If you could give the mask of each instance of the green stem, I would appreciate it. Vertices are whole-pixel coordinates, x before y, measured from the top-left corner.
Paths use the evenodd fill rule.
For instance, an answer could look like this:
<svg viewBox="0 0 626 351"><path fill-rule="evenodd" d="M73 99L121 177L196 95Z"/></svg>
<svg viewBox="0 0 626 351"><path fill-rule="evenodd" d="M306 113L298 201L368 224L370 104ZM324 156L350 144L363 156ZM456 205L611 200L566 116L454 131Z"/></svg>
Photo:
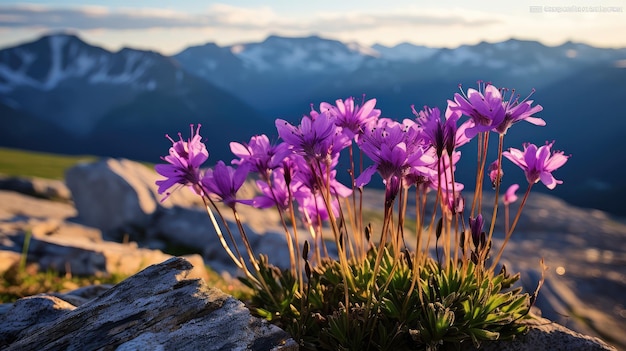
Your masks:
<svg viewBox="0 0 626 351"><path fill-rule="evenodd" d="M32 232L28 229L25 234L24 242L20 259L19 266L19 272L20 274L24 273L27 261L29 248L32 235Z"/></svg>

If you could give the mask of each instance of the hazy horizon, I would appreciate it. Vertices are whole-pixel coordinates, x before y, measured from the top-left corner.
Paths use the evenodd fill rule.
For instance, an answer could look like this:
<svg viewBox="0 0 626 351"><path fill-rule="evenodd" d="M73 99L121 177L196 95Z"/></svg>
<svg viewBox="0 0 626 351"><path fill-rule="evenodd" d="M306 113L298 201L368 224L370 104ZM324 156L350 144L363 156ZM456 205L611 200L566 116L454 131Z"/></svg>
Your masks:
<svg viewBox="0 0 626 351"><path fill-rule="evenodd" d="M326 0L314 2L292 2L280 0L261 5L251 0L234 0L226 4L215 0L174 2L163 0L125 2L120 0L93 1L87 6L77 0L33 0L26 3L0 0L0 47L8 47L31 40L51 31L70 31L77 34L86 41L113 51L126 47L157 51L169 56L190 46L214 43L222 46L261 41L268 36L301 37L315 35L344 42L355 42L367 47L376 43L390 47L402 43L441 48L453 48L463 45L472 45L482 42L500 42L512 38L536 41L548 46L555 46L570 41L602 48L626 48L626 22L623 1L612 1L582 5L556 0L537 2L492 2L471 4L456 0L445 0L435 5L412 0L398 0L385 4L370 0L333 2Z"/></svg>

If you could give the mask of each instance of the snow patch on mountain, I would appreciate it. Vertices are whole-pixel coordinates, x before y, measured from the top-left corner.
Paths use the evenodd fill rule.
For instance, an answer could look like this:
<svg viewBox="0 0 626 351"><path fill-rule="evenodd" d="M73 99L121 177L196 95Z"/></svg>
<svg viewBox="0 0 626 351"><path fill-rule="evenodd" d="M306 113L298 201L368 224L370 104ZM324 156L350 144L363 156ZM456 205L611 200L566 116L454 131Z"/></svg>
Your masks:
<svg viewBox="0 0 626 351"><path fill-rule="evenodd" d="M315 73L327 70L333 71L340 70L349 72L355 70L367 57L375 57L376 53L361 46L353 44L347 45L337 41L321 39L317 37L299 38L285 38L273 36L261 43L231 46L231 52L243 61L245 67L253 69L259 72L277 71L284 70Z"/></svg>
<svg viewBox="0 0 626 351"><path fill-rule="evenodd" d="M372 47L378 54L380 58L391 61L395 61L418 62L429 58L442 49L415 45L408 43L402 43L392 47L388 47L383 45L377 44Z"/></svg>
<svg viewBox="0 0 626 351"><path fill-rule="evenodd" d="M476 66L482 63L486 63L484 57L481 53L476 52L470 47L466 46L462 46L454 50L449 50L441 54L439 58L441 62L452 65L470 64L471 65Z"/></svg>
<svg viewBox="0 0 626 351"><path fill-rule="evenodd" d="M3 50L2 55L7 59L0 59L0 92L9 93L17 87L25 86L42 91L52 91L62 83L70 79L84 79L91 84L130 84L139 89L146 89L151 90L155 88L155 83L139 82L153 65L152 60L143 52L127 49L115 54L100 49L95 52L86 44L66 35L53 35L45 38L46 49L29 51L27 47L21 47ZM43 70L44 74L42 79L38 79L28 73L34 69ZM47 67L41 65L37 60L43 56L49 63ZM121 63L121 69L115 69Z"/></svg>
<svg viewBox="0 0 626 351"><path fill-rule="evenodd" d="M66 43L68 38L63 36L53 36L49 38L49 43L51 51L52 63L49 70L48 74L47 79L42 86L43 90L50 90L58 85L57 84L65 78L65 74L62 70L63 55L62 51L64 46Z"/></svg>

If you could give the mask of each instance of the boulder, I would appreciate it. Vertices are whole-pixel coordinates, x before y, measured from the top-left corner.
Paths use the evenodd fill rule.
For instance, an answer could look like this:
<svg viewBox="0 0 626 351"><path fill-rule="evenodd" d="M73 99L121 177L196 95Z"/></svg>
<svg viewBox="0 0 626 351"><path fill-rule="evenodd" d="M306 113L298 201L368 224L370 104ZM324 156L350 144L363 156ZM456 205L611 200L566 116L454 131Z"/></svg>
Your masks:
<svg viewBox="0 0 626 351"><path fill-rule="evenodd" d="M94 299L75 307L62 299L46 295L40 295L17 301L7 312L0 316L0 348L7 350L107 349L128 350L297 350L297 345L286 332L260 319L253 317L243 303L217 289L207 287L202 280L186 278L193 265L181 258L172 258L162 263L151 266L113 287Z"/></svg>
<svg viewBox="0 0 626 351"><path fill-rule="evenodd" d="M0 348L8 350L103 349L132 350L156 349L199 350L298 350L297 344L285 332L263 320L253 317L241 302L215 288L209 288L200 280L187 278L192 264L181 258L172 258L162 263L151 266L115 286L96 286L81 288L65 294L43 294L21 299L5 308L0 308ZM482 342L480 350L523 351L548 350L589 351L612 351L617 350L597 338L577 333L547 319L537 317L526 321L529 327L528 333L507 341ZM476 350L470 345L466 345L462 350Z"/></svg>
<svg viewBox="0 0 626 351"><path fill-rule="evenodd" d="M237 268L219 242L216 231L207 213L200 209L177 207L163 211L154 220L152 224L146 231L146 238L161 240L174 244L195 249L203 253L206 263L213 269L219 272L227 271L232 274L237 272ZM260 233L248 225L247 221L242 225L256 255L262 254L269 254L269 262L281 268L289 268L289 255L287 249L285 234L273 232L264 232ZM245 253L246 248L241 239L237 226L232 222L228 221L228 226L236 240L240 252ZM231 244L225 228L219 219L222 232L229 244ZM308 239L308 235L304 235L304 239ZM257 212L256 217L261 215Z"/></svg>
<svg viewBox="0 0 626 351"><path fill-rule="evenodd" d="M143 246L162 249L169 244L180 246L205 255L208 264L217 271L228 271L233 274L236 268L220 245L213 225L200 198L187 189L179 189L161 203L162 196L157 194L156 180L162 178L154 171L139 163L124 159L104 159L98 162L79 164L66 172L66 182L72 193L78 214L78 219L81 223L101 229L106 238L120 241L125 234ZM246 221L246 232L256 253L272 253L270 262L285 268L289 263L284 234L276 234L278 215L275 211L261 211L245 206L239 206L240 214ZM235 237L240 237L229 208L220 208L229 228L235 232ZM252 198L254 194L252 183L246 183L238 194L244 198ZM245 251L244 243L238 242L241 252Z"/></svg>
<svg viewBox="0 0 626 351"><path fill-rule="evenodd" d="M71 204L51 201L21 194L17 192L5 190L0 190L0 225L9 225L14 222L30 218L61 219L65 219L76 216L77 212L75 208ZM2 227L0 227L0 232L2 231Z"/></svg>
<svg viewBox="0 0 626 351"><path fill-rule="evenodd" d="M149 265L164 261L172 256L159 251L139 247L135 242L121 243L103 240L100 230L60 219L18 219L6 223L0 223L0 256L3 260L0 266L0 273L5 271L18 262L25 246L27 233L31 233L28 248L28 262L36 263L41 270L53 270L60 273L67 273L81 276L106 275L111 274L130 275L135 273ZM208 279L208 275L202 257L198 254L189 256L196 267L191 271L194 277Z"/></svg>
<svg viewBox="0 0 626 351"><path fill-rule="evenodd" d="M33 177L20 177L0 175L0 189L4 190L13 191L27 195L47 199L68 202L71 200L71 193L63 181Z"/></svg>
<svg viewBox="0 0 626 351"><path fill-rule="evenodd" d="M480 350L485 351L526 351L549 350L586 351L617 351L617 349L607 344L598 338L581 334L564 327L547 319L541 318L535 318L527 321L529 328L527 333L510 341L485 342L481 345Z"/></svg>
<svg viewBox="0 0 626 351"><path fill-rule="evenodd" d="M4 273L12 267L19 264L21 258L21 254L17 252L10 251L0 250L0 274Z"/></svg>
<svg viewBox="0 0 626 351"><path fill-rule="evenodd" d="M154 182L161 177L153 170L139 163L125 159L116 159L109 158L91 163L80 163L66 171L66 183L71 192L81 221L85 224L107 231L129 226L144 228L148 225L153 214L161 207L186 206L201 205L201 200L189 191L176 191L165 202L161 202L162 196L157 193L157 187Z"/></svg>

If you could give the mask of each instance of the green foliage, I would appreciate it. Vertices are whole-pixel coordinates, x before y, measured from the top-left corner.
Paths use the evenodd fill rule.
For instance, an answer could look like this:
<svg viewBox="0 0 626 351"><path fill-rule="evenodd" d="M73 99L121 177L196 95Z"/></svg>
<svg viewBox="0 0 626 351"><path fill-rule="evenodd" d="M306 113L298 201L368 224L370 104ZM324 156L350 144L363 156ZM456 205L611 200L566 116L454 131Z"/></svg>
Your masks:
<svg viewBox="0 0 626 351"><path fill-rule="evenodd" d="M50 179L64 179L65 171L80 162L91 162L96 161L98 157L89 155L78 155L74 156L22 150L0 147L0 174L9 176L28 177L36 177ZM153 168L154 164L146 162L142 162L147 168Z"/></svg>
<svg viewBox="0 0 626 351"><path fill-rule="evenodd" d="M339 261L329 259L313 269L302 294L296 279L289 270L281 271L267 264L266 258L261 258L260 272L270 290L260 288L246 278L241 280L254 291L250 302L257 314L286 329L301 345L303 350L421 350L460 349L462 345L471 344L477 347L484 341L510 339L526 330L521 321L528 316L530 307L530 296L513 286L520 274L511 276L504 270L495 274L471 262L441 265L429 257L421 264L413 266L412 257L395 257L390 250L385 249L381 260L380 271L375 280L371 280L376 258L375 250L370 251L364 262L351 261L349 267L354 279L354 286L344 284Z"/></svg>
<svg viewBox="0 0 626 351"><path fill-rule="evenodd" d="M126 278L126 276L115 274L104 276L96 276L82 277L66 275L50 270L43 272L37 271L37 267L33 265L28 265L23 269L18 265L14 265L0 276L0 303L4 303L13 302L20 298L43 293L63 292L76 289L83 286L103 284L117 284Z"/></svg>
<svg viewBox="0 0 626 351"><path fill-rule="evenodd" d="M79 276L64 274L51 270L43 271L38 271L36 265L19 263L11 267L5 272L0 275L0 303L8 303L13 302L20 298L34 295L42 293L65 292L86 286L102 284L117 284L129 276L118 274L111 274L95 276ZM224 278L219 274L211 269L207 268L208 278L207 285L215 287L239 299L245 300L250 298L251 290L244 286L239 282Z"/></svg>
<svg viewBox="0 0 626 351"><path fill-rule="evenodd" d="M81 161L92 161L96 158L92 156L66 156L37 152L24 151L20 150L4 148L0 148L0 173L12 176L24 176L45 178L52 179L63 179L66 170Z"/></svg>

